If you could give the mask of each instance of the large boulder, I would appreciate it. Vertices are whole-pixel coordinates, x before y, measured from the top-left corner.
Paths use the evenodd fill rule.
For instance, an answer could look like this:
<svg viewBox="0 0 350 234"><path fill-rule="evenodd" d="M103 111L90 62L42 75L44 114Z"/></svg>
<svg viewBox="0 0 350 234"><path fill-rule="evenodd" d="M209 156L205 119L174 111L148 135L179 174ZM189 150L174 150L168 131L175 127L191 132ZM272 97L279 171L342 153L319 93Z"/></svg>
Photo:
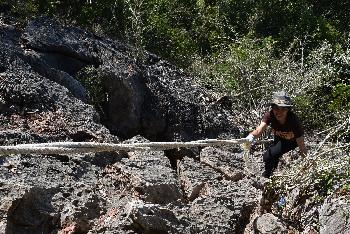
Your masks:
<svg viewBox="0 0 350 234"><path fill-rule="evenodd" d="M349 213L350 209L350 196L344 196L342 197L335 197L326 199L319 212L320 234L327 234L334 233L332 234L350 233L350 217Z"/></svg>
<svg viewBox="0 0 350 234"><path fill-rule="evenodd" d="M151 152L144 152L143 156L130 159L124 159L115 166L121 171L119 173L129 180L130 185L134 191L136 196L140 197L147 202L165 204L182 198L182 193L175 177L175 174L171 167L169 160L164 155L160 155L161 157L154 156Z"/></svg>
<svg viewBox="0 0 350 234"><path fill-rule="evenodd" d="M206 188L202 191L201 196L194 200L191 204L189 215L194 221L194 232L197 233L205 232L209 231L215 233L242 233L249 221L251 215L258 205L258 201L261 194L258 190L253 187L250 180L244 180L236 182L224 180L220 181L213 181L206 184Z"/></svg>
<svg viewBox="0 0 350 234"><path fill-rule="evenodd" d="M1 217L0 230L7 230L3 233L51 233L70 226L75 226L76 231L87 232L97 221L101 213L105 212L107 207L106 202L113 203L113 194L120 190L120 186L112 180L102 179L104 170L82 159L80 155L71 156L59 155L44 156L42 155L19 156L6 157L0 164L0 170L1 176L0 181L1 191L0 195L2 200L0 208Z"/></svg>
<svg viewBox="0 0 350 234"><path fill-rule="evenodd" d="M86 102L86 96L80 82L75 79L80 70L80 80L89 79L92 71L96 75L92 78L106 96L102 104L104 124L115 134L124 138L129 138L137 134L142 135L153 140L186 140L216 137L222 133L238 134L237 128L232 124L230 110L222 106L210 92L197 84L192 77L154 55L146 53L146 59L143 64L135 60L136 50L119 42L97 37L94 35L76 28L62 26L55 21L47 18L39 18L29 23L22 35L21 39L26 49L23 55L26 61L40 74L64 86L77 98Z"/></svg>
<svg viewBox="0 0 350 234"><path fill-rule="evenodd" d="M0 73L1 80L0 89L0 94L2 98L2 111L0 116L1 128L1 137L0 141L4 143L8 135L13 135L16 131L18 135L25 134L30 134L35 138L41 138L43 142L49 136L54 139L64 139L77 141L94 140L101 140L106 139L114 141L113 139L117 140L117 138L110 135L108 129L101 125L99 120L99 116L93 107L73 97L69 90L54 82L36 73L29 64L24 61L21 57L16 55L13 50L7 48L0 42L0 58L2 65L6 68L4 72Z"/></svg>

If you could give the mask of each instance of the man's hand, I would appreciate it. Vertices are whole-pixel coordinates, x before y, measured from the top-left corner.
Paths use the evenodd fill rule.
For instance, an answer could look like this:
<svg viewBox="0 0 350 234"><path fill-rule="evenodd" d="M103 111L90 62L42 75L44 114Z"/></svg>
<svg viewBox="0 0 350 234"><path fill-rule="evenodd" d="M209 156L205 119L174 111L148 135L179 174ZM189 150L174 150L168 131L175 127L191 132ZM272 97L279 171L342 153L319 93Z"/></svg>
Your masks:
<svg viewBox="0 0 350 234"><path fill-rule="evenodd" d="M249 143L253 144L252 143L256 140L255 139L254 135L250 134L245 138L245 139L249 141Z"/></svg>
<svg viewBox="0 0 350 234"><path fill-rule="evenodd" d="M242 144L242 146L245 150L249 150L252 144L255 143L255 139L254 135L250 134L244 139L248 140Z"/></svg>

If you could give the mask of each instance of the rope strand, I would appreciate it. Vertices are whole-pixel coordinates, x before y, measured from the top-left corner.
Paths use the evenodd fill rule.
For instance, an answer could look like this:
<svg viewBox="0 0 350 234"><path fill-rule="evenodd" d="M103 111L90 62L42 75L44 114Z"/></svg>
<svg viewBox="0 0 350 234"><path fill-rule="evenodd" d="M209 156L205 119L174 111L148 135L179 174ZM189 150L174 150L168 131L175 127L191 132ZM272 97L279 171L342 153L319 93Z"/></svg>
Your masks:
<svg viewBox="0 0 350 234"><path fill-rule="evenodd" d="M244 138L240 139L232 139L228 140L212 139L201 140L186 142L157 142L117 144L108 143L86 142L53 142L49 143L27 144L21 144L14 146L0 146L0 155L21 154L63 154L86 153L90 152L94 153L106 151L125 151L148 150L152 150L159 151L168 149L181 148L200 147L224 145L232 145L245 143L248 141ZM262 140L255 143L260 144L264 143L271 142L271 140Z"/></svg>

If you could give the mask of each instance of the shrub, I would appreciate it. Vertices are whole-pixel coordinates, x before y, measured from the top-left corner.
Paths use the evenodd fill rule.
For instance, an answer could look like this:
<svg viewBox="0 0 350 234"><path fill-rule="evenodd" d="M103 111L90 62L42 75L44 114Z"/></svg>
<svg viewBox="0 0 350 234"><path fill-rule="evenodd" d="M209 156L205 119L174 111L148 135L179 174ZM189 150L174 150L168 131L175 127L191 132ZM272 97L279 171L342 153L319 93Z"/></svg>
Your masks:
<svg viewBox="0 0 350 234"><path fill-rule="evenodd" d="M343 119L348 109L349 101L349 86L345 84L339 84L337 77L343 77L346 72L343 67L349 66L350 57L347 49L343 50L337 50L327 42L305 55L303 48L297 39L288 50L284 52L281 58L276 57L274 51L274 41L270 39L260 40L245 37L238 40L223 52L214 57L207 59L198 59L193 64L192 68L202 79L203 84L217 91L223 95L231 95L234 100L234 110L240 123L247 128L253 128L261 119L262 114L268 109L267 105L273 91L285 90L294 98L295 110L301 118L308 129L323 128L334 125L338 121Z"/></svg>
<svg viewBox="0 0 350 234"><path fill-rule="evenodd" d="M103 108L105 104L107 101L107 94L102 83L103 81L103 77L102 72L98 69L97 69L92 66L88 66L79 71L79 72L77 76L77 79L82 82L82 83L86 89L88 94L90 104L92 104L96 109L98 111L102 118L104 118L104 113Z"/></svg>

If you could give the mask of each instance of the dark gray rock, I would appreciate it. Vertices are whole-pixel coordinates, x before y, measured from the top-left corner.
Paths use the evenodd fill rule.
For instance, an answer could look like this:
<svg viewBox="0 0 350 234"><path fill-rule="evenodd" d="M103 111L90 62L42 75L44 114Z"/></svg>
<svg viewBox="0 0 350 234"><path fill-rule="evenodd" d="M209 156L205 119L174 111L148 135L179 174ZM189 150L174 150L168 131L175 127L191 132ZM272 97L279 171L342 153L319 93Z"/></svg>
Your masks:
<svg viewBox="0 0 350 234"><path fill-rule="evenodd" d="M103 217L101 224L92 229L89 233L191 233L191 222L195 222L195 220L190 220L187 216L188 206L185 206L177 204L172 204L164 205L147 203L138 199L133 199L128 201L127 201L121 209L114 208Z"/></svg>
<svg viewBox="0 0 350 234"><path fill-rule="evenodd" d="M76 97L85 101L84 91L78 82L73 80L78 71L87 66L95 67L101 87L106 93L108 100L103 104L104 122L111 132L126 139L135 135L140 134L152 140L187 140L203 138L213 138L225 132L237 135L238 129L230 122L231 114L229 108L225 109L208 91L198 85L192 77L152 54L146 54L146 61L143 65L134 61L136 50L119 42L97 37L89 33L76 28L65 27L52 20L42 17L31 22L27 27L21 38L26 49L30 50L24 57L35 69L38 73L66 87Z"/></svg>
<svg viewBox="0 0 350 234"><path fill-rule="evenodd" d="M40 52L55 53L59 56L65 55L66 57L73 58L82 62L89 64L98 64L99 60L96 54L93 53L93 45L88 42L90 38L95 38L92 34L77 28L69 27L64 27L55 21L45 17L42 17L30 22L23 33L21 38L26 47Z"/></svg>
<svg viewBox="0 0 350 234"><path fill-rule="evenodd" d="M176 179L176 175L171 167L170 162L166 156L165 156L163 151L141 150L143 151L134 151L128 152L129 158L125 158L115 165L122 177L126 179L131 186L135 195L147 202L162 204L170 203L177 200L182 199L182 193L179 185ZM135 137L123 142L128 144L133 143L149 142L148 140L140 136L135 136Z"/></svg>
<svg viewBox="0 0 350 234"><path fill-rule="evenodd" d="M128 159L124 159L116 165L119 169L121 174L128 179L135 192L135 195L148 202L161 204L165 204L182 198L182 193L174 173L168 160L164 155L159 155L159 152L153 153L152 155L151 151L146 151L136 157Z"/></svg>
<svg viewBox="0 0 350 234"><path fill-rule="evenodd" d="M243 178L245 175L244 168L245 170L245 164L243 160L243 153L234 153L234 152L218 148L210 147L205 147L201 152L200 157L200 161L209 166L220 172L227 178L234 181L237 181Z"/></svg>
<svg viewBox="0 0 350 234"><path fill-rule="evenodd" d="M2 106L3 111L0 117L1 124L3 132L16 131L26 134L36 135L41 136L44 140L48 136L55 139L79 141L90 140L99 140L108 139L116 142L118 139L110 135L108 130L99 123L99 115L91 105L88 105L73 97L69 91L60 85L45 78L36 73L29 65L11 50L6 48L0 43L0 58L7 71L1 74L0 94L2 98Z"/></svg>
<svg viewBox="0 0 350 234"><path fill-rule="evenodd" d="M190 158L185 157L182 161L178 161L178 166L177 166L179 181L187 199L192 200L198 197L201 192L201 190L205 188L206 184L216 180L220 180L223 178L221 174L217 172L213 169L201 163Z"/></svg>
<svg viewBox="0 0 350 234"><path fill-rule="evenodd" d="M93 226L100 214L104 212L106 208L106 197L101 192L107 188L116 191L120 188L113 180L108 183L98 183L98 177L101 176L99 168L83 161L79 157L75 158L62 155L49 157L40 155L33 155L31 156L16 156L8 157L1 163L0 168L1 178L0 182L2 202L0 208L2 222L0 230L5 226L6 233L50 233L74 224L77 231L87 232ZM100 190L95 186L99 184Z"/></svg>
<svg viewBox="0 0 350 234"><path fill-rule="evenodd" d="M194 233L208 232L221 233L242 233L245 227L249 222L250 215L257 206L257 201L260 193L250 185L249 181L241 181L235 182L222 180L224 181L214 182L208 185L205 192L201 194L201 196L193 201L190 208L189 215L191 219L195 220L193 223Z"/></svg>
<svg viewBox="0 0 350 234"><path fill-rule="evenodd" d="M1 211L6 212L7 218L7 223L6 228L4 233L49 233L55 230L55 228L59 222L59 214L50 203L55 193L58 192L56 188L44 188L32 187L26 191L19 189L20 193L17 193L18 199L12 200L8 197L4 197L7 198L1 207Z"/></svg>
<svg viewBox="0 0 350 234"><path fill-rule="evenodd" d="M264 234L281 233L287 233L287 228L285 224L275 216L274 215L270 213L266 213L257 218L254 223L255 232L258 233Z"/></svg>
<svg viewBox="0 0 350 234"><path fill-rule="evenodd" d="M62 64L57 61L56 63L50 61L52 56L47 55L37 52L30 50L26 50L23 57L25 61L29 63L34 70L41 75L65 87L77 98L83 101L83 102L87 102L87 93L83 85L79 81L75 79L68 73L65 70L73 74L77 73L71 70L78 71L85 66L82 64L75 65L80 62L70 61L71 59L63 57L61 58L55 58L56 60L63 61L68 64ZM61 56L59 53L56 57ZM62 67L58 67L59 64Z"/></svg>
<svg viewBox="0 0 350 234"><path fill-rule="evenodd" d="M18 29L18 24L14 18L10 17L2 16L1 14L0 19L0 41L6 45L8 47L19 47L21 33ZM3 69L6 68L1 66L0 73L4 71Z"/></svg>
<svg viewBox="0 0 350 234"><path fill-rule="evenodd" d="M135 200L126 205L127 216L132 219L134 223L138 225L141 230L146 233L173 233L180 228L181 223L180 222L172 211L164 207L154 204L146 204L139 200Z"/></svg>
<svg viewBox="0 0 350 234"><path fill-rule="evenodd" d="M320 234L337 234L350 233L350 196L344 196L342 197L332 198L326 199L319 212Z"/></svg>

